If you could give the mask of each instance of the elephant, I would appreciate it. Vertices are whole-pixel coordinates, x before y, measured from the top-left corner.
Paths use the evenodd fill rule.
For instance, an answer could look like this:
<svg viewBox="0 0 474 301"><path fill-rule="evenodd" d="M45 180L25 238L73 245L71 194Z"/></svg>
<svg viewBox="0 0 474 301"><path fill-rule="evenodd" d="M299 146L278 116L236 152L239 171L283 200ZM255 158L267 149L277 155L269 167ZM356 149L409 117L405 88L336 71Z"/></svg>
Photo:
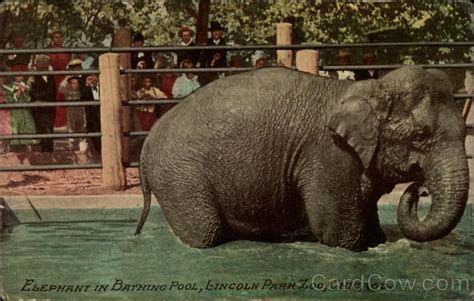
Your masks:
<svg viewBox="0 0 474 301"><path fill-rule="evenodd" d="M213 247L233 240L280 241L282 236L308 229L316 240L325 245L362 252L387 240L379 221L377 203L381 196L391 192L397 183L411 183L401 197L398 207L398 223L404 237L421 242L439 239L450 233L460 220L466 207L469 185L467 159L464 144L466 132L465 123L455 104L451 83L442 71L414 66L405 66L387 73L383 78L355 82L325 78L283 67L269 67L225 77L196 90L158 120L145 140L140 156L139 171L144 198L144 206L135 234L139 234L149 213L152 192L156 197L172 231L183 243L196 248ZM417 215L418 197L424 193L431 195L432 203L428 215L421 221Z"/></svg>

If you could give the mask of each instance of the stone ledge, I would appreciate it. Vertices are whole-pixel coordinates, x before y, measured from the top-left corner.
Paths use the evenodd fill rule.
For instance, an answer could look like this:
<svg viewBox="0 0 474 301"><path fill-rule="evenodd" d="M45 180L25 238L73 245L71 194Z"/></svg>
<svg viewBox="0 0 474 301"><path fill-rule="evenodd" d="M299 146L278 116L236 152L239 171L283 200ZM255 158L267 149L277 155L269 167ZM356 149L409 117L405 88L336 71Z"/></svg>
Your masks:
<svg viewBox="0 0 474 301"><path fill-rule="evenodd" d="M111 194L109 195L96 195L50 196L46 195L42 196L28 196L28 199L24 196L3 196L3 197L12 210L31 210L28 200L29 199L35 208L40 209L109 209L132 208L143 208L143 198L141 194ZM391 193L382 197L377 204L381 205L397 205L405 187L396 189ZM468 203L474 203L474 193L470 193ZM421 198L419 203L429 203L431 198ZM157 205L156 198L152 195L152 207Z"/></svg>

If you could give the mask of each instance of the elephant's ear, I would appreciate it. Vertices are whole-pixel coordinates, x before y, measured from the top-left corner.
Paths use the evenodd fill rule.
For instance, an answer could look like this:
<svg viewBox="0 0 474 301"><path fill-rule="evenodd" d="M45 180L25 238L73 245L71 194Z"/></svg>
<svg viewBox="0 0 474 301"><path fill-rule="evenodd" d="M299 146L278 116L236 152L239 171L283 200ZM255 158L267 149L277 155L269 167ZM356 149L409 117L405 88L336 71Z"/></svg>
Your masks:
<svg viewBox="0 0 474 301"><path fill-rule="evenodd" d="M380 121L384 114L379 114L380 106L378 103L380 98L380 84L375 80L369 80L354 83L343 96L339 101L330 117L328 125L331 131L341 137L355 150L362 162L365 169L369 166L374 155L378 140Z"/></svg>

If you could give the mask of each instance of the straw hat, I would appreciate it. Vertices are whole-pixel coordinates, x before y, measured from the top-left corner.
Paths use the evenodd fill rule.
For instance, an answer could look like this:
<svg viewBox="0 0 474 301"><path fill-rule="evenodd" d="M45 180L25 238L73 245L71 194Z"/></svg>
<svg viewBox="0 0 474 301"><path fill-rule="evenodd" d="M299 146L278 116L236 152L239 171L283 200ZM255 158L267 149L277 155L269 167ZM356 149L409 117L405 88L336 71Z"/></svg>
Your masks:
<svg viewBox="0 0 474 301"><path fill-rule="evenodd" d="M341 49L341 51L340 49L337 56L340 57L344 57L351 56L351 54L349 50L345 49Z"/></svg>
<svg viewBox="0 0 474 301"><path fill-rule="evenodd" d="M40 55L36 55L36 63L49 63L50 59L50 57L46 55L42 54L38 54Z"/></svg>
<svg viewBox="0 0 474 301"><path fill-rule="evenodd" d="M68 67L71 67L80 66L78 65L82 66L82 61L79 59L75 59L71 60L68 64Z"/></svg>

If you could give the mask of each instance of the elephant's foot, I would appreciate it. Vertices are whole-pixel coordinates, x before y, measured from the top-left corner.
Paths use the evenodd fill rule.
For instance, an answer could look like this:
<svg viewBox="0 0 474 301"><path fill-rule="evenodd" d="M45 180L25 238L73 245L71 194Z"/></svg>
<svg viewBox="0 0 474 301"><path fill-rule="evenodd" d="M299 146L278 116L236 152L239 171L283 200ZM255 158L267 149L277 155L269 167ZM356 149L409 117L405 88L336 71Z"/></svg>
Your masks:
<svg viewBox="0 0 474 301"><path fill-rule="evenodd" d="M368 249L366 233L364 230L363 225L351 224L353 225L344 224L346 225L334 225L334 227L327 227L322 231L320 233L319 240L324 244L333 247L344 248L353 251L357 252L364 251Z"/></svg>
<svg viewBox="0 0 474 301"><path fill-rule="evenodd" d="M368 241L367 242L369 247L374 247L380 244L385 243L387 239L386 235L382 229L380 223L378 215L376 202L374 202L372 206L371 210L368 211L366 216L367 220L366 229L367 237Z"/></svg>

